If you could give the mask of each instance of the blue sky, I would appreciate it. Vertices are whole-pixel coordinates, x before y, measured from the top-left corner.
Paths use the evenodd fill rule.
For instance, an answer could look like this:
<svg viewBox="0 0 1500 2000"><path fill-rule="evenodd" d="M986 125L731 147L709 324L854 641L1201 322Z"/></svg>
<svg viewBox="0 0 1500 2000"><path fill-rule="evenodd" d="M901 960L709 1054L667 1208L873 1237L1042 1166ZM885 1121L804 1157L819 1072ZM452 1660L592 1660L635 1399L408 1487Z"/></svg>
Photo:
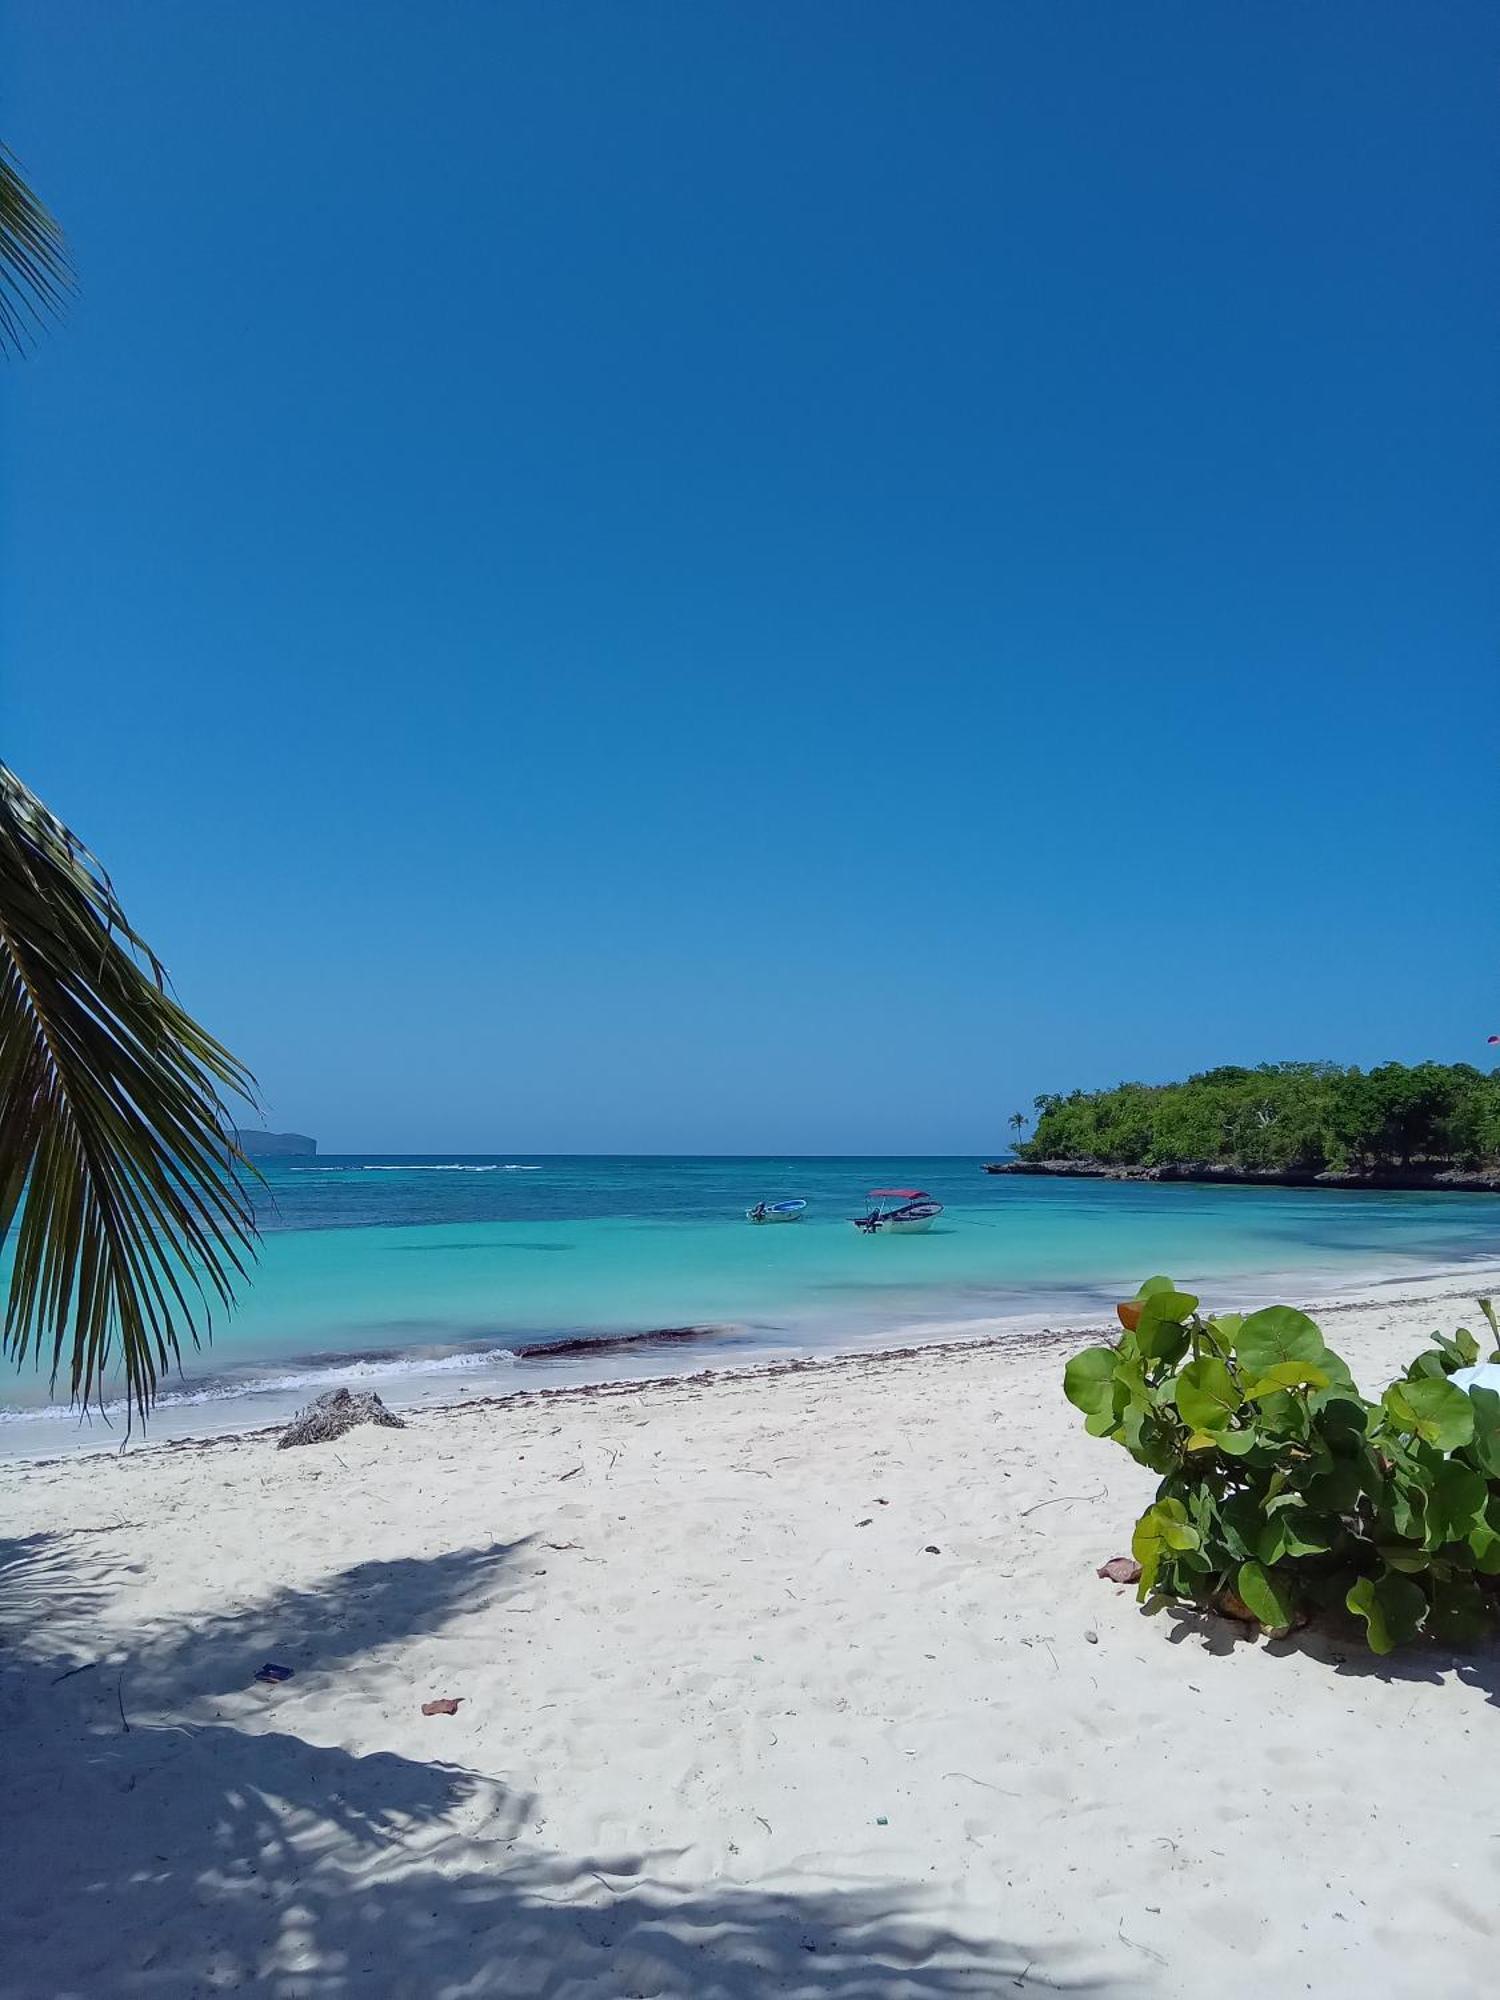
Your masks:
<svg viewBox="0 0 1500 2000"><path fill-rule="evenodd" d="M6 138L68 227L83 289L67 323L4 377L3 754L98 848L192 1007L254 1065L274 1123L316 1132L329 1150L990 1150L1034 1092L1283 1056L1485 1059L1497 992L1497 75L1500 11L1487 5L613 4L9 0L0 47Z"/></svg>

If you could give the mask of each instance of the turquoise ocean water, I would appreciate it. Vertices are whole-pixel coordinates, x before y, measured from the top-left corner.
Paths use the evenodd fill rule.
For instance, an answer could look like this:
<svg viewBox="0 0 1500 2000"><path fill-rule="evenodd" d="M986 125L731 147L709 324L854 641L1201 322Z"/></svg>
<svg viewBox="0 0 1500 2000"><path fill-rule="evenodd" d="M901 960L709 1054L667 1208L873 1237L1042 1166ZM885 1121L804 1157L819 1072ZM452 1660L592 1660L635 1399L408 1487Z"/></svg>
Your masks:
<svg viewBox="0 0 1500 2000"><path fill-rule="evenodd" d="M270 1165L259 1205L263 1242L257 1273L238 1310L166 1388L148 1434L163 1437L268 1423L336 1381L368 1382L395 1405L955 1336L997 1320L1070 1327L1097 1323L1146 1274L1166 1269L1222 1305L1403 1279L1500 1258L1500 1199L1480 1197L1066 1182L985 1176L974 1159L496 1158L314 1158ZM71 1444L105 1445L124 1432L49 1406L45 1378L0 1379L0 1452L49 1452ZM865 1238L848 1225L870 1187L921 1186L948 1206L929 1236ZM810 1200L803 1223L756 1229L743 1219L750 1202L787 1196ZM690 1340L638 1341L633 1337L691 1326Z"/></svg>

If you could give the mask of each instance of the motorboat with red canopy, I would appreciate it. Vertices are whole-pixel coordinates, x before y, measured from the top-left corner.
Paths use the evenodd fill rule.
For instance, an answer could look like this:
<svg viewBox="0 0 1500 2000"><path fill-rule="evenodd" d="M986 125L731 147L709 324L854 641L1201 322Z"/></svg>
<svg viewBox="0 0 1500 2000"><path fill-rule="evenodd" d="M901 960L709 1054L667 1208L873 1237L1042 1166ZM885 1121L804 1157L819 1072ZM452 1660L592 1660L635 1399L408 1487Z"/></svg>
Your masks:
<svg viewBox="0 0 1500 2000"><path fill-rule="evenodd" d="M943 1212L943 1204L934 1200L924 1190L908 1188L884 1188L870 1191L871 1210L864 1215L851 1219L856 1228L870 1236L881 1233L898 1234L923 1233L930 1229L935 1218Z"/></svg>

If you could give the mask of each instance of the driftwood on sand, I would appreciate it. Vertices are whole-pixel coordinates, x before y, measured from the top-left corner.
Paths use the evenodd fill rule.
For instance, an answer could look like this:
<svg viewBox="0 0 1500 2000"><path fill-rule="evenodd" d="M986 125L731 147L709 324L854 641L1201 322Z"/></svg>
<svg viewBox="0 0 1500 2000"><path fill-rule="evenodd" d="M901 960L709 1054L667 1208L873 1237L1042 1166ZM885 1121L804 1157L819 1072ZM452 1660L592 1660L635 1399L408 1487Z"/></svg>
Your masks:
<svg viewBox="0 0 1500 2000"><path fill-rule="evenodd" d="M405 1428L404 1421L390 1411L374 1392L354 1394L346 1386L321 1395L294 1417L278 1440L278 1449L335 1440L362 1423L372 1423L386 1427Z"/></svg>

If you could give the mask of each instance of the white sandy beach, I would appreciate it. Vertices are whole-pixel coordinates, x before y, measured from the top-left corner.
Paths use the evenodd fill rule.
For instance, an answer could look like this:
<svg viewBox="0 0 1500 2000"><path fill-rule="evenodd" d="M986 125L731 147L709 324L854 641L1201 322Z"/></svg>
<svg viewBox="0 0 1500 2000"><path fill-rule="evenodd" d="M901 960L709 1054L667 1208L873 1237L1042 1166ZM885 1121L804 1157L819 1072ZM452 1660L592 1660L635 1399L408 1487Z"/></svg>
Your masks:
<svg viewBox="0 0 1500 2000"><path fill-rule="evenodd" d="M267 1436L4 1468L0 1571L7 1880L0 1906L0 1992L7 1996L199 1996L251 1987L282 2000L364 1995L888 1999L1025 1993L1459 1996L1493 1991L1500 1857L1494 1786L1500 1660L1422 1653L1381 1665L1342 1640L1270 1648L1139 1609L1094 1568L1124 1547L1151 1477L1083 1433L1059 1386L1073 1337L1024 1347L1002 1344L419 1414L403 1432L363 1428L337 1443L279 1454ZM1367 1386L1381 1384L1435 1326L1456 1324L1495 1271L1319 1313ZM266 1659L295 1669L280 1687L253 1681ZM423 1701L458 1696L457 1715L423 1718Z"/></svg>

